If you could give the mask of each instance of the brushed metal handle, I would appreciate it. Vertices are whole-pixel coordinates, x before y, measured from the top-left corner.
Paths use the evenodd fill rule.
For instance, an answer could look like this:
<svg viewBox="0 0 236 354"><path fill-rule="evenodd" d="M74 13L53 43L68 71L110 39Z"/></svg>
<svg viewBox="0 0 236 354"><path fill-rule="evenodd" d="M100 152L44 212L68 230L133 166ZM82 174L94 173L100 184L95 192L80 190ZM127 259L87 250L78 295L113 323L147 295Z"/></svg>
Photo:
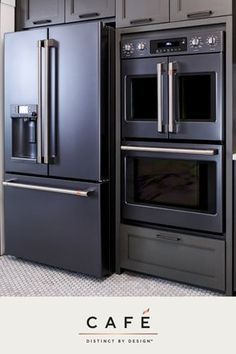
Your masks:
<svg viewBox="0 0 236 354"><path fill-rule="evenodd" d="M38 25L43 24L41 25L53 22L49 19L45 19L43 20L33 21L34 26L35 25Z"/></svg>
<svg viewBox="0 0 236 354"><path fill-rule="evenodd" d="M202 11L190 13L187 14L188 19L189 18L195 18L208 17L212 15L213 15L213 11L211 10L207 10L209 11Z"/></svg>
<svg viewBox="0 0 236 354"><path fill-rule="evenodd" d="M158 240L172 242L180 242L182 239L179 237L174 237L165 235L157 234L156 237Z"/></svg>
<svg viewBox="0 0 236 354"><path fill-rule="evenodd" d="M50 94L50 48L55 48L57 47L57 43L54 39L44 40L45 54L45 105L44 126L44 138L43 143L44 149L43 147L44 164L49 164L49 122L50 116L49 118L50 110L49 106Z"/></svg>
<svg viewBox="0 0 236 354"><path fill-rule="evenodd" d="M157 128L159 133L162 133L163 131L163 65L162 63L158 63L157 66L157 103L158 121L158 126Z"/></svg>
<svg viewBox="0 0 236 354"><path fill-rule="evenodd" d="M217 154L217 150L211 149L191 149L177 148L173 148L149 147L129 146L121 146L121 150L124 151L144 152L170 153L181 154L196 155L209 156L213 156Z"/></svg>
<svg viewBox="0 0 236 354"><path fill-rule="evenodd" d="M78 197L88 197L95 191L91 189L85 190L73 190L57 188L47 187L42 186L32 185L17 183L10 181L5 181L4 183L3 181L3 186L17 188L23 189L40 191L47 192L64 194L77 196Z"/></svg>
<svg viewBox="0 0 236 354"><path fill-rule="evenodd" d="M96 17L100 16L100 13L94 12L92 13L87 13L79 15L79 18L84 19L82 18L87 18Z"/></svg>
<svg viewBox="0 0 236 354"><path fill-rule="evenodd" d="M135 19L130 21L130 24L143 24L152 22L154 20L151 18L142 18L138 19Z"/></svg>
<svg viewBox="0 0 236 354"><path fill-rule="evenodd" d="M175 64L174 62L170 62L169 65L169 70L168 74L169 80L169 130L168 128L170 134L175 132L174 121L174 72L175 74L174 65Z"/></svg>
<svg viewBox="0 0 236 354"><path fill-rule="evenodd" d="M39 40L38 43L38 108L37 127L37 163L41 164L42 162L42 48L44 44L44 41Z"/></svg>
<svg viewBox="0 0 236 354"><path fill-rule="evenodd" d="M43 123L44 128L43 151L44 160L44 164L48 164L49 162L49 79L49 41L45 40L44 44L45 48L45 106L44 125Z"/></svg>

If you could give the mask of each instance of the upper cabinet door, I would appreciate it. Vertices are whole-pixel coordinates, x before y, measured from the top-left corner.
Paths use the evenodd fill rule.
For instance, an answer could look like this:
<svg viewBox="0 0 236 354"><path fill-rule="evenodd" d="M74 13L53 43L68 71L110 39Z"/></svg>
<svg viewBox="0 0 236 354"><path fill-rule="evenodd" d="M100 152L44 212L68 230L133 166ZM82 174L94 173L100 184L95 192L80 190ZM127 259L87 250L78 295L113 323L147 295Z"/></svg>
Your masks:
<svg viewBox="0 0 236 354"><path fill-rule="evenodd" d="M18 4L17 13L17 25L18 29L42 26L43 25L49 25L63 23L65 18L64 11L64 0L19 0L17 6Z"/></svg>
<svg viewBox="0 0 236 354"><path fill-rule="evenodd" d="M115 17L115 0L66 0L66 22L76 22L76 21L92 19L98 18Z"/></svg>
<svg viewBox="0 0 236 354"><path fill-rule="evenodd" d="M171 21L187 20L205 18L232 14L232 0L175 0L170 0L170 13Z"/></svg>
<svg viewBox="0 0 236 354"><path fill-rule="evenodd" d="M158 23L169 22L169 1L165 0L116 0L117 27L124 27L150 24L154 23Z"/></svg>

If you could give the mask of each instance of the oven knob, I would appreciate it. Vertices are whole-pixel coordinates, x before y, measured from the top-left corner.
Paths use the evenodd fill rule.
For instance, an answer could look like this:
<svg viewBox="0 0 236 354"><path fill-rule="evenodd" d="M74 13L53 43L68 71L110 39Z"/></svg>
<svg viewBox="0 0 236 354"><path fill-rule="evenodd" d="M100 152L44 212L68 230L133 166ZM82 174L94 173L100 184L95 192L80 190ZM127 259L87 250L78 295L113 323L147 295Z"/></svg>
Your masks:
<svg viewBox="0 0 236 354"><path fill-rule="evenodd" d="M216 44L217 40L215 36L210 36L207 40L208 44L211 46L217 45Z"/></svg>
<svg viewBox="0 0 236 354"><path fill-rule="evenodd" d="M124 45L124 49L127 53L131 52L132 47L131 46L130 44L126 44Z"/></svg>
<svg viewBox="0 0 236 354"><path fill-rule="evenodd" d="M137 46L138 50L142 51L145 50L145 46L146 48L145 43L142 42L137 44L139 45Z"/></svg>
<svg viewBox="0 0 236 354"><path fill-rule="evenodd" d="M192 46L197 47L200 45L200 39L198 38L193 38L191 41Z"/></svg>

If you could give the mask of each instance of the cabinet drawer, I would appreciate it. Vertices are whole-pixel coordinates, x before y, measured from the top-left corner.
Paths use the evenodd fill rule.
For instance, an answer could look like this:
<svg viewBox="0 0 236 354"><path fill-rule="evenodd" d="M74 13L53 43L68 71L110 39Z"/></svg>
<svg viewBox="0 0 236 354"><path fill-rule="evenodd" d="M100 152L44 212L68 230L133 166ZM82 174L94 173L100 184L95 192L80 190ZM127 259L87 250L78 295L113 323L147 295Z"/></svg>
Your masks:
<svg viewBox="0 0 236 354"><path fill-rule="evenodd" d="M193 0L170 0L170 13L171 21L191 20L209 17L221 16L228 15L232 14L232 0L197 0L199 1Z"/></svg>
<svg viewBox="0 0 236 354"><path fill-rule="evenodd" d="M66 22L73 22L87 20L104 18L115 17L115 0L66 0Z"/></svg>
<svg viewBox="0 0 236 354"><path fill-rule="evenodd" d="M49 0L51 1L45 0L20 0L17 2L16 15L17 29L20 30L26 28L36 27L45 25L49 26L49 25L65 23L64 22L65 17L64 12L64 0Z"/></svg>
<svg viewBox="0 0 236 354"><path fill-rule="evenodd" d="M199 237L170 233L161 231L130 226L125 225L121 225L121 268L132 270L162 277L195 285L225 291L225 245L224 241Z"/></svg>
<svg viewBox="0 0 236 354"><path fill-rule="evenodd" d="M169 1L163 0L145 0L147 1L139 0L116 0L116 9L117 27L125 27L142 25L146 25L150 24L157 23L169 22Z"/></svg>
<svg viewBox="0 0 236 354"><path fill-rule="evenodd" d="M5 234L6 254L41 263L69 270L100 277L108 273L109 249L109 235L108 228L109 222L107 218L108 212L104 206L106 202L108 184L101 184L82 182L75 182L52 179L33 177L14 176L10 175L7 180L12 179L17 186L5 186ZM88 197L63 193L63 191L90 191ZM102 222L105 213L107 225ZM22 188L26 185L32 189Z"/></svg>

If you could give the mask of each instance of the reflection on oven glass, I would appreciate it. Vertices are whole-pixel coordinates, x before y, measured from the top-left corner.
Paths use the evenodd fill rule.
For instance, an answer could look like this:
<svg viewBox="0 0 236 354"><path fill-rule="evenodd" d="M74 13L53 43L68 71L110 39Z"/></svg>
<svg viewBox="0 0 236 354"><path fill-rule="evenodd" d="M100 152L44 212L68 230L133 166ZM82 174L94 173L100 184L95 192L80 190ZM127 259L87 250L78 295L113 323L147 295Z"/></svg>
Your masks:
<svg viewBox="0 0 236 354"><path fill-rule="evenodd" d="M141 159L135 159L134 168L134 196L135 202L177 207L191 209L197 209L203 211L208 211L208 196L209 192L208 173L208 164L200 161L170 160L157 160L149 158Z"/></svg>
<svg viewBox="0 0 236 354"><path fill-rule="evenodd" d="M183 121L194 121L207 122L216 120L215 103L216 82L215 73L200 73L195 74L182 74L177 76L178 87L179 93L179 115L178 120Z"/></svg>
<svg viewBox="0 0 236 354"><path fill-rule="evenodd" d="M157 78L154 76L139 76L137 77L129 77L128 84L128 90L130 90L131 97L130 104L130 112L127 112L127 120L157 120Z"/></svg>

